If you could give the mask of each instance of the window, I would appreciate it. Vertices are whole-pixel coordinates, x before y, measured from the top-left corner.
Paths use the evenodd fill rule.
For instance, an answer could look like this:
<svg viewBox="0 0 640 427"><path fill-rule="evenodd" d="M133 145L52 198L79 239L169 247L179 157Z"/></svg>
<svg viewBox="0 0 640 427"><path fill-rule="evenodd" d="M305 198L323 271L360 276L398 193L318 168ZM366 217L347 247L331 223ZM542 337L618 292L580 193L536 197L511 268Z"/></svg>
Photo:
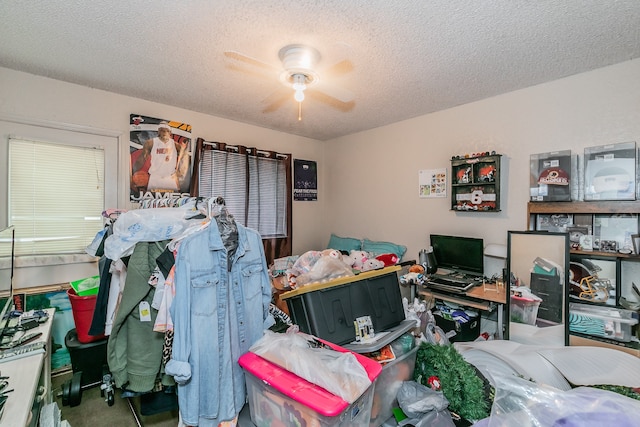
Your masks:
<svg viewBox="0 0 640 427"><path fill-rule="evenodd" d="M98 147L80 147L9 138L9 221L18 231L17 255L29 255L82 252L103 226L100 213L104 210L104 150Z"/></svg>
<svg viewBox="0 0 640 427"><path fill-rule="evenodd" d="M0 142L0 165L5 166L6 178L0 186L0 198L6 201L4 212L0 212L0 225L12 225L16 228L16 256L85 253L85 248L103 227L101 212L107 207L117 207L117 163L118 141L115 135L88 132L86 127L79 131L72 129L72 125L61 125L57 128L0 121L0 131L2 135ZM15 136L12 132L20 132L22 136Z"/></svg>
<svg viewBox="0 0 640 427"><path fill-rule="evenodd" d="M291 247L291 155L283 154L240 146L232 146L217 142L206 142L198 138L196 152L197 183L194 192L203 197L223 197L228 210L240 224L258 231L262 237L268 262L280 257L290 255Z"/></svg>

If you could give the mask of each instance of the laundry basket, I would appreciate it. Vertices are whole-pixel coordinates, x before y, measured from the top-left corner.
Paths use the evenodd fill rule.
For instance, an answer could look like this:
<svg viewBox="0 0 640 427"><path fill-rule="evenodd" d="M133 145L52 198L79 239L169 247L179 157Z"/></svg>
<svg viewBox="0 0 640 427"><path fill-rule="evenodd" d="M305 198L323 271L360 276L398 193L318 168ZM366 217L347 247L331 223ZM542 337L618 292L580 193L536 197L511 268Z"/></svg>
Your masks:
<svg viewBox="0 0 640 427"><path fill-rule="evenodd" d="M79 296L73 288L69 288L67 292L68 297L70 301L77 334L78 341L81 343L88 343L105 338L105 334L95 335L89 335L89 331L92 321L97 299L97 295Z"/></svg>

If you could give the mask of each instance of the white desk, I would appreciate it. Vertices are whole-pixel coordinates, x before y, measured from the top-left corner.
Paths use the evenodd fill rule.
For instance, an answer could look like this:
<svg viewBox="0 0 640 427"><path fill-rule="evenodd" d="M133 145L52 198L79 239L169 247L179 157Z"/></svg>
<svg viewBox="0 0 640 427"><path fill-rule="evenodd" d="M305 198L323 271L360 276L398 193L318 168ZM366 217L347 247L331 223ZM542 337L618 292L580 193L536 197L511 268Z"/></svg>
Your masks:
<svg viewBox="0 0 640 427"><path fill-rule="evenodd" d="M8 389L15 389L9 395L4 407L4 411L0 420L0 427L17 427L37 425L39 410L43 405L52 402L51 381L51 343L50 339L55 309L45 309L49 316L49 320L28 332L43 332L38 341L47 341L46 352L32 355L22 358L0 363L0 375L9 377Z"/></svg>

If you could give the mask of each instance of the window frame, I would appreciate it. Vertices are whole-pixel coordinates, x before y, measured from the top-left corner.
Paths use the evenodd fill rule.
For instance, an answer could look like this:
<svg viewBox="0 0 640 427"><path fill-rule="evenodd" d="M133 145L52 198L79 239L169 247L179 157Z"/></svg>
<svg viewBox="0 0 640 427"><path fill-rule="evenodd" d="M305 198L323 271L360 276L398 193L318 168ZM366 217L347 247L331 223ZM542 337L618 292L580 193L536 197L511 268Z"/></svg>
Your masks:
<svg viewBox="0 0 640 427"><path fill-rule="evenodd" d="M239 145L231 145L221 142L210 142L206 141L202 138L197 138L194 159L191 187L192 195L200 194L199 185L201 170L202 155L203 151L210 149L221 151L231 150L240 152L244 154L270 157L275 159L279 159L288 164L285 168L285 195L286 205L284 214L286 218L286 235L279 237L261 235L267 264L269 265L276 259L292 255L293 227L293 214L292 216L293 198L292 174L293 166L292 155L288 153L279 153L272 151Z"/></svg>
<svg viewBox="0 0 640 427"><path fill-rule="evenodd" d="M125 179L120 172L123 164L122 147L125 143L122 132L63 123L31 119L15 116L0 114L0 168L4 168L3 179L0 183L0 200L4 202L4 209L0 209L0 227L5 227L9 225L9 209L8 205L9 189L9 138L16 138L60 145L68 145L84 147L99 147L105 151L105 168L104 172L105 188L104 202L105 208L122 206L122 189L125 184ZM97 216L101 212L96 212Z"/></svg>
<svg viewBox="0 0 640 427"><path fill-rule="evenodd" d="M237 221L250 228L256 229L263 238L287 238L289 233L287 213L286 169L280 169L282 159L252 154L247 155L240 153L236 150L227 148L226 150L212 149L203 151L199 170L198 179L199 196L210 197L223 196ZM252 164L246 166L250 170L249 175L257 173L262 168L276 169L276 176L269 176L269 183L275 185L277 196L283 204L279 207L276 202L277 211L269 220L274 224L268 231L259 227L267 218L260 218L259 211L271 208L259 197L262 193L258 187L262 186L261 177L250 182L246 182L248 176L238 168L233 168L239 172L235 177L244 181L243 185L235 182L229 183L227 178L234 179L234 170L229 176L222 171L226 183L223 190L210 194L201 194L205 187L209 187L212 182L211 178L206 180L210 182L203 182L204 176L210 167L215 173L216 161L235 164L241 164L246 160ZM245 186L244 191L250 191L252 195L248 200L230 200L228 194L240 189ZM260 205L256 207L250 204L257 201ZM211 162L205 156L212 156ZM230 184L234 188L228 190ZM225 156L224 161L219 156Z"/></svg>

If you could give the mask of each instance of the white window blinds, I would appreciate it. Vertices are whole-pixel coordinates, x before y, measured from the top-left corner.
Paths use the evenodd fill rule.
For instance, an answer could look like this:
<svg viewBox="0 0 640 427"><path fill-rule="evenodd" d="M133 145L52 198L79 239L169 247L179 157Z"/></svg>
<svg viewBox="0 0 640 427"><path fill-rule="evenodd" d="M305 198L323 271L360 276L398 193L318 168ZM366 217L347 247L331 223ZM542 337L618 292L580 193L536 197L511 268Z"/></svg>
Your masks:
<svg viewBox="0 0 640 427"><path fill-rule="evenodd" d="M286 171L281 161L274 159L241 154L227 151L211 150L204 150L201 162L199 178L199 196L206 197L222 196L229 211L239 223L258 231L262 237L283 237L287 235L286 212L287 205L286 176Z"/></svg>
<svg viewBox="0 0 640 427"><path fill-rule="evenodd" d="M8 185L9 199L8 207L9 223L16 228L16 255L30 255L72 253L83 253L86 247L103 227L101 215L105 205L105 154L103 148L48 143L16 138L9 138L9 181Z"/></svg>

